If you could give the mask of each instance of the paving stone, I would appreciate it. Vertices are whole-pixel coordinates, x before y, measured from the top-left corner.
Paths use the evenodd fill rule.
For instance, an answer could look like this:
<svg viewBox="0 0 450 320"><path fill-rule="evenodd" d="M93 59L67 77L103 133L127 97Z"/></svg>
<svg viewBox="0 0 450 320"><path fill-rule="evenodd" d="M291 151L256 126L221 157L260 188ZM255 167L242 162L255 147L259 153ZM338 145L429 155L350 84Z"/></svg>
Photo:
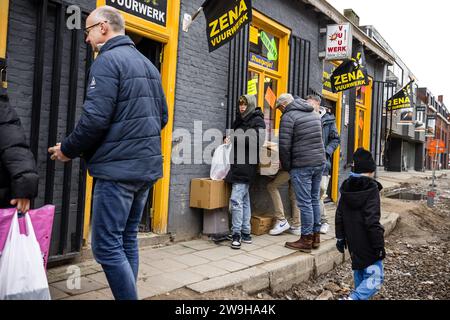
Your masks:
<svg viewBox="0 0 450 320"><path fill-rule="evenodd" d="M344 256L337 250L335 246L335 242L331 240L328 241L322 242L320 248L316 250L313 250L311 254L314 258L316 276L324 274L334 269L335 265L339 265L343 263Z"/></svg>
<svg viewBox="0 0 450 320"><path fill-rule="evenodd" d="M202 294L208 292L231 287L235 286L237 287L241 287L247 292L251 293L259 291L269 287L269 280L268 275L266 271L257 267L253 267L248 269L232 273L222 276L200 282L187 286L190 289L194 291Z"/></svg>
<svg viewBox="0 0 450 320"><path fill-rule="evenodd" d="M160 249L160 250L167 253L175 255L175 256L184 255L195 252L197 250L187 247L184 246L180 244L176 244L178 245L168 246L167 247Z"/></svg>
<svg viewBox="0 0 450 320"><path fill-rule="evenodd" d="M140 299L144 299L149 298L153 296L163 294L174 290L183 287L183 284L177 281L168 278L163 275L154 276L139 280L138 280L137 284L138 290L138 294Z"/></svg>
<svg viewBox="0 0 450 320"><path fill-rule="evenodd" d="M271 246L265 247L265 250L279 254L280 254L283 256L287 256L295 253L296 252L292 250L285 247L284 245L277 244Z"/></svg>
<svg viewBox="0 0 450 320"><path fill-rule="evenodd" d="M161 260L157 260L152 262L145 263L150 266L160 270L164 272L169 272L176 271L189 268L188 267L188 265L179 262L172 259L165 259Z"/></svg>
<svg viewBox="0 0 450 320"><path fill-rule="evenodd" d="M187 269L187 270L192 272L197 273L207 278L212 278L224 275L229 273L229 272L223 269L215 267L210 264L205 264L207 265L201 265Z"/></svg>
<svg viewBox="0 0 450 320"><path fill-rule="evenodd" d="M241 270L246 269L249 267L247 265L233 261L226 259L224 260L216 261L211 263L211 265L216 267L224 269L227 271L231 272L235 272Z"/></svg>
<svg viewBox="0 0 450 320"><path fill-rule="evenodd" d="M164 273L165 272L161 270L146 264L141 262L139 266L139 273L138 278L146 278L152 276L159 275Z"/></svg>
<svg viewBox="0 0 450 320"><path fill-rule="evenodd" d="M243 251L247 252L251 252L262 248L262 246L257 245L253 243L254 244L242 244L241 249ZM230 247L230 244L226 245L229 247Z"/></svg>
<svg viewBox="0 0 450 320"><path fill-rule="evenodd" d="M228 258L229 257L240 254L239 250L234 250L229 247L221 246L213 249L211 249L200 251L193 253L193 254L207 259L213 261L217 261Z"/></svg>
<svg viewBox="0 0 450 320"><path fill-rule="evenodd" d="M190 241L181 243L183 246L196 250L205 250L215 248L217 247L217 245L210 241L202 240L194 240Z"/></svg>
<svg viewBox="0 0 450 320"><path fill-rule="evenodd" d="M70 295L80 295L85 293L102 289L106 288L107 286L103 284L97 282L86 277L81 277L80 280L80 289L72 289L68 288L68 284L67 281L64 281L53 283L52 286ZM73 285L73 282L70 282L69 285Z"/></svg>
<svg viewBox="0 0 450 320"><path fill-rule="evenodd" d="M183 284L183 286L191 284L202 281L207 279L208 278L204 276L197 273L192 272L188 270L183 270L174 272L166 273L165 272L164 277L165 277Z"/></svg>
<svg viewBox="0 0 450 320"><path fill-rule="evenodd" d="M104 285L109 286L109 284L107 280L106 275L102 272L101 272L87 276L87 278L95 281Z"/></svg>
<svg viewBox="0 0 450 320"><path fill-rule="evenodd" d="M264 263L264 260L255 256L252 256L248 254L242 254L235 256L228 258L228 260L229 260L243 264L249 266L255 266Z"/></svg>
<svg viewBox="0 0 450 320"><path fill-rule="evenodd" d="M254 251L251 252L251 255L256 256L260 258L262 258L267 261L269 261L277 259L283 256L284 254L280 252L275 252L269 251L265 248L264 248Z"/></svg>
<svg viewBox="0 0 450 320"><path fill-rule="evenodd" d="M49 284L49 289L52 300L59 300L64 298L69 297L69 295L61 290L58 289L50 285Z"/></svg>
<svg viewBox="0 0 450 320"><path fill-rule="evenodd" d="M253 240L253 244L260 246L260 247L269 246L273 244L273 241L268 240L264 238L258 237L254 237Z"/></svg>
<svg viewBox="0 0 450 320"><path fill-rule="evenodd" d="M188 254L177 257L175 257L174 260L187 265L191 267L197 266L199 265L206 264L211 261L210 260L203 258L197 255L191 254Z"/></svg>
<svg viewBox="0 0 450 320"><path fill-rule="evenodd" d="M94 291L90 292L82 294L69 297L62 299L63 300L111 300L111 298L104 294L100 291Z"/></svg>

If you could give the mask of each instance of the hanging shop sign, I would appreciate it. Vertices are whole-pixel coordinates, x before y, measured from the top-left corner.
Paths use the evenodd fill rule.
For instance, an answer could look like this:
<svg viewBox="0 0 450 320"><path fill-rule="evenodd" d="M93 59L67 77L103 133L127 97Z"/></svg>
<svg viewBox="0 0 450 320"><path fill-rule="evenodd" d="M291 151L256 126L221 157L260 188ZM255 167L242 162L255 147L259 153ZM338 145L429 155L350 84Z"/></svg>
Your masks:
<svg viewBox="0 0 450 320"><path fill-rule="evenodd" d="M252 18L252 5L251 0L206 0L202 5L206 20L207 27L206 30L210 53L211 52L219 48L234 38L243 27L251 22Z"/></svg>
<svg viewBox="0 0 450 320"><path fill-rule="evenodd" d="M124 12L143 19L165 27L167 18L167 0L106 0L106 4Z"/></svg>
<svg viewBox="0 0 450 320"><path fill-rule="evenodd" d="M386 107L388 111L395 110L401 110L400 117L400 123L413 123L414 109L412 95L412 83L415 81L410 81L408 84L386 101Z"/></svg>
<svg viewBox="0 0 450 320"><path fill-rule="evenodd" d="M272 70L276 70L275 61L272 61L267 58L264 57L251 52L250 53L250 59L249 61L258 65Z"/></svg>
<svg viewBox="0 0 450 320"><path fill-rule="evenodd" d="M333 71L331 78L331 83L332 91L335 93L347 90L353 88L358 87L365 86L369 85L369 79L367 71L364 50L362 46L361 46L356 50L355 55L352 59L347 61L343 63Z"/></svg>
<svg viewBox="0 0 450 320"><path fill-rule="evenodd" d="M329 25L328 24L327 28L326 53L325 60L346 60L352 58L352 44L353 40L352 31L352 27L350 23L345 23L347 24Z"/></svg>
<svg viewBox="0 0 450 320"><path fill-rule="evenodd" d="M428 115L427 118L426 135L426 137L434 137L436 132L436 116L434 115Z"/></svg>

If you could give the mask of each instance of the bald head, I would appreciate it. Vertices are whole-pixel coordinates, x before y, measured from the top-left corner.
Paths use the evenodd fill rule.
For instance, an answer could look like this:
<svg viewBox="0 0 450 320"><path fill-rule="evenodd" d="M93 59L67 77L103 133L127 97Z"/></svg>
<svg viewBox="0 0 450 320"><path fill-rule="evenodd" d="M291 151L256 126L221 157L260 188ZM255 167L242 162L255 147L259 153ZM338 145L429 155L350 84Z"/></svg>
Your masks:
<svg viewBox="0 0 450 320"><path fill-rule="evenodd" d="M111 27L112 31L119 34L125 34L125 21L123 17L118 10L110 6L103 6L94 10L91 15L96 18L98 22L101 21L107 21Z"/></svg>
<svg viewBox="0 0 450 320"><path fill-rule="evenodd" d="M94 10L88 17L86 21L86 42L90 44L95 52L98 52L103 44L105 44L109 40L119 35L125 35L125 23L124 19L118 10L109 6L103 6Z"/></svg>

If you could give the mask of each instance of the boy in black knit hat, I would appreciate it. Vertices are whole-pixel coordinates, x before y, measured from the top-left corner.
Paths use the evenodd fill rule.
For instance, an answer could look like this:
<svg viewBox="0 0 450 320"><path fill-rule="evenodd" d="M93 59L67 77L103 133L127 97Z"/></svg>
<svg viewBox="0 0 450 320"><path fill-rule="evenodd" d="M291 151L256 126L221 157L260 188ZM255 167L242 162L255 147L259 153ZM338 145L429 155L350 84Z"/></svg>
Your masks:
<svg viewBox="0 0 450 320"><path fill-rule="evenodd" d="M360 148L353 154L354 166L349 178L342 185L340 190L341 196L337 208L335 221L336 229L337 248L342 254L347 246L350 253L354 275L355 288L348 298L343 300L369 300L378 292L384 279L383 265L382 261L385 257L384 240L384 229L380 222L381 211L380 204L380 192L382 188L381 184L374 179L374 174L376 170L376 165L370 152Z"/></svg>

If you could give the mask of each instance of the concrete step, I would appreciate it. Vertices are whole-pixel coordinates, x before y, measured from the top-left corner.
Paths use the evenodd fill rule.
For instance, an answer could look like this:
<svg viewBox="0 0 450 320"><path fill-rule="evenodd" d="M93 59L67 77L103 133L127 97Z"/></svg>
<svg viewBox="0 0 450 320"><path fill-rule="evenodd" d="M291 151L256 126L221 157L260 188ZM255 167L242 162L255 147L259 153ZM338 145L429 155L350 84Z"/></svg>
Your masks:
<svg viewBox="0 0 450 320"><path fill-rule="evenodd" d="M320 249L310 254L297 253L247 269L229 274L195 283L187 286L187 288L201 294L214 291L231 288L239 288L250 294L252 294L269 289L273 293L289 290L293 285L304 282L313 277L317 277L330 271L350 258L349 254L340 254L335 247L335 240L333 239L322 242ZM394 230L400 215L393 213L383 213L381 222L385 229L385 237Z"/></svg>

